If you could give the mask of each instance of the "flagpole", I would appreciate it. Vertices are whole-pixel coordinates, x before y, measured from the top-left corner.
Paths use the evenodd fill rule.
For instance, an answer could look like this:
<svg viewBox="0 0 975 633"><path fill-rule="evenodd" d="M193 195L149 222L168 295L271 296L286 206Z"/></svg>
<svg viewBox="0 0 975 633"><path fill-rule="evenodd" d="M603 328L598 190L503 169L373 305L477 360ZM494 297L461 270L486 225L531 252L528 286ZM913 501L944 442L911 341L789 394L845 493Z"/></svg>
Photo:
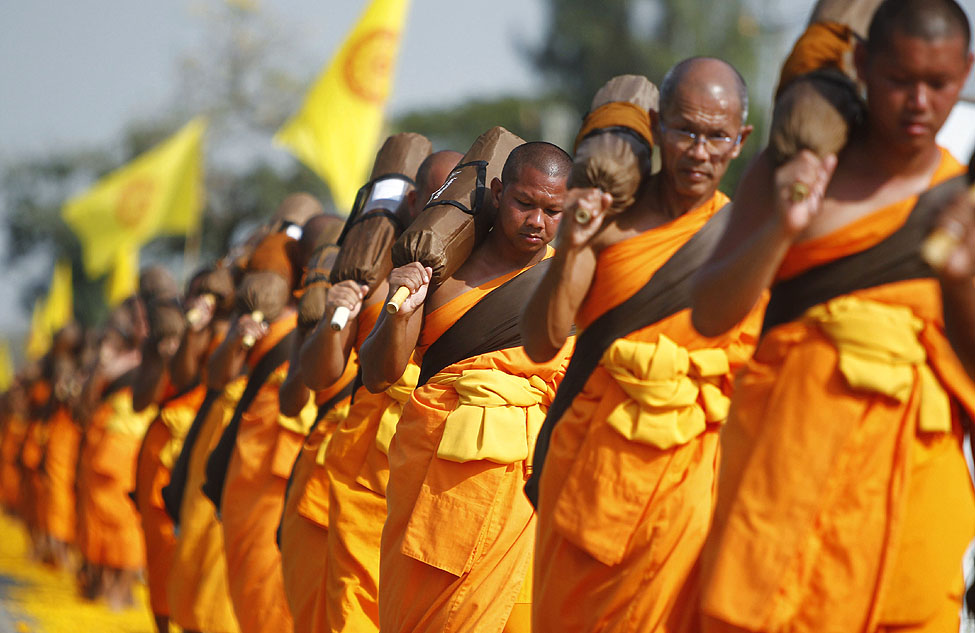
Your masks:
<svg viewBox="0 0 975 633"><path fill-rule="evenodd" d="M182 282L184 286L190 277L197 269L199 265L202 239L202 230L198 228L187 235L184 245L182 273Z"/></svg>

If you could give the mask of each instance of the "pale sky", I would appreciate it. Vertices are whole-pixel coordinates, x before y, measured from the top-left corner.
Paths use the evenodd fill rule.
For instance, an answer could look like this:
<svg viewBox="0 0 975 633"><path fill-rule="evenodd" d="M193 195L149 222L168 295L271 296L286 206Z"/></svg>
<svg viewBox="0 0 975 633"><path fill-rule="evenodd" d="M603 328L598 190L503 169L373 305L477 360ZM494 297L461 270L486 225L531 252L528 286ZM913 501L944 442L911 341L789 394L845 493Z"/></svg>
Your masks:
<svg viewBox="0 0 975 633"><path fill-rule="evenodd" d="M152 119L173 102L179 56L200 47L206 36L201 9L220 0L166 0L153 2L126 0L0 0L0 163L69 146L114 147L128 123L141 117ZM449 0L412 0L388 111L395 115L422 106L450 105L478 96L487 97L503 94L531 94L539 80L521 52L524 47L537 44L544 28L548 3L543 0L494 0L489 3ZM326 63L366 5L364 0L260 0L261 11L274 17L282 31L292 34L299 55L290 70L299 76L313 77ZM26 315L19 308L20 279L47 279L52 263L40 257L0 276L0 317L0 334L22 332L26 327ZM750 0L763 20L783 26L787 42L795 38L815 0ZM975 0L962 0L970 16L975 14ZM267 139L267 151L280 153ZM631 0L648 6L653 0ZM7 248L0 238L0 254Z"/></svg>

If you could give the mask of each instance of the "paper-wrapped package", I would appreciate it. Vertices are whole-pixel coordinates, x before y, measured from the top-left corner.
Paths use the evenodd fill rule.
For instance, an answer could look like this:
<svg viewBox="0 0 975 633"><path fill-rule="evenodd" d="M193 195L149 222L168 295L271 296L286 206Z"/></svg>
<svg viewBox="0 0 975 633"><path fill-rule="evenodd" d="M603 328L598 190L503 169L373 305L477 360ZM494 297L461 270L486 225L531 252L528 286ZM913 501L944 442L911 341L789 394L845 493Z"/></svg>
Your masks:
<svg viewBox="0 0 975 633"><path fill-rule="evenodd" d="M641 186L651 169L651 155L653 144L651 123L658 110L659 91L646 77L635 75L622 75L610 79L596 94L575 142L575 154L567 185L571 188L598 188L612 195L611 213L622 211L632 205ZM577 219L585 224L590 218L584 210Z"/></svg>
<svg viewBox="0 0 975 633"><path fill-rule="evenodd" d="M426 137L413 133L401 133L389 137L378 152L369 182L360 189L354 206L339 240L341 250L332 267L330 278L333 284L350 279L369 287L370 295L378 284L385 279L392 267L389 253L391 246L409 221L406 215L406 196L413 189L416 173L423 160L432 153L432 145Z"/></svg>
<svg viewBox="0 0 975 633"><path fill-rule="evenodd" d="M524 143L522 139L502 127L494 127L480 136L450 174L442 187L432 195L425 208L392 247L392 264L397 267L417 261L433 269L431 284L435 287L454 273L493 226L497 210L493 202L489 187L494 177L500 177L506 159L514 148Z"/></svg>
<svg viewBox="0 0 975 633"><path fill-rule="evenodd" d="M770 131L769 148L772 160L777 164L785 163L803 149L807 149L822 157L840 152L855 126L862 120L865 110L852 61L852 53L858 37L853 29L837 22L813 22L800 37L783 66L779 83Z"/></svg>

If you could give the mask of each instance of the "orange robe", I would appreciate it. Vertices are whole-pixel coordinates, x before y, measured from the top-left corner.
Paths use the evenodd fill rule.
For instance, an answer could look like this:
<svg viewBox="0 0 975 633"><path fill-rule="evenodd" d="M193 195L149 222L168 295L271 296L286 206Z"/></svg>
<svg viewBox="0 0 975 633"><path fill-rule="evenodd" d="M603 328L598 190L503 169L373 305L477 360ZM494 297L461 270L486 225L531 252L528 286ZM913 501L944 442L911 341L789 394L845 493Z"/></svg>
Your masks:
<svg viewBox="0 0 975 633"><path fill-rule="evenodd" d="M975 533L975 496L963 456L961 418L975 415L975 388L955 358L944 335L940 293L936 279L917 279L881 285L838 297L766 332L745 371L739 376L731 416L722 438L723 460L713 532L705 549L702 600L706 631L738 630L811 632L958 631L962 585L961 556ZM876 244L903 224L917 197L878 210L833 233L792 246L779 269L779 280ZM934 183L960 173L961 167L944 152Z"/></svg>
<svg viewBox="0 0 975 633"><path fill-rule="evenodd" d="M280 551L275 543L276 532L282 513L287 479L306 435L314 420L315 406L307 407L298 418L287 418L279 413L278 390L286 375L288 364L286 360L264 383L242 418L234 449L227 471L221 504L221 518L224 532L231 598L239 625L244 633L293 630L293 623L284 590ZM273 323L267 336L262 339L248 357L252 366L296 325L296 315Z"/></svg>
<svg viewBox="0 0 975 633"><path fill-rule="evenodd" d="M327 631L325 613L325 576L327 564L328 518L328 494L327 477L324 472L324 454L334 430L349 412L351 398L346 396L336 401L308 435L293 467L280 526L280 547L285 594L293 617L295 633L314 633ZM316 394L315 401L317 405L327 402L348 386L355 378L357 364L354 355L347 365L345 374L331 387Z"/></svg>
<svg viewBox="0 0 975 633"><path fill-rule="evenodd" d="M75 480L81 437L81 430L72 418L66 407L61 406L53 414L48 424L48 436L44 457L44 472L46 496L46 528L49 535L56 540L66 543L74 543L76 527L76 505Z"/></svg>
<svg viewBox="0 0 975 633"><path fill-rule="evenodd" d="M150 610L156 616L168 616L170 611L166 588L173 562L176 543L173 522L166 512L161 490L169 483L172 466L195 414L205 396L205 386L201 385L162 404L158 415L148 428L138 457L135 492L136 505L140 514L146 549L147 561L146 576L149 592Z"/></svg>
<svg viewBox="0 0 975 633"><path fill-rule="evenodd" d="M137 570L143 567L145 562L145 547L138 513L129 493L134 487L137 456L143 436L155 413L154 405L139 413L133 412L131 388L125 387L111 394L100 403L93 414L88 427L79 470L80 507L79 528L79 548L84 558L92 564L118 569Z"/></svg>
<svg viewBox="0 0 975 633"><path fill-rule="evenodd" d="M534 510L523 492L538 431L571 352L571 341L549 362L535 365L518 346L467 358L444 369L414 391L404 408L389 450L388 514L381 540L379 604L381 630L385 633L439 631L478 631L527 630L530 577L535 526ZM421 354L466 312L492 290L516 274L511 273L469 291L427 314L417 350Z"/></svg>
<svg viewBox="0 0 975 633"><path fill-rule="evenodd" d="M222 526L217 519L215 505L201 492L206 476L206 464L210 453L217 444L246 386L246 375L229 382L223 392L212 404L191 451L185 489L180 509L180 522L171 570L167 582L167 593L171 620L182 628L207 633L238 633L239 629L230 599L227 567Z"/></svg>
<svg viewBox="0 0 975 633"><path fill-rule="evenodd" d="M19 462L20 451L27 431L27 423L20 415L11 413L5 422L2 442L0 444L0 483L3 493L3 504L8 511L19 515L21 510L21 480Z"/></svg>
<svg viewBox="0 0 975 633"><path fill-rule="evenodd" d="M327 631L335 632L358 632L378 631L379 544L386 515L386 488L389 470L385 450L376 445L377 433L385 418L386 430L395 428L404 401L409 395L415 382L415 366L409 377L398 386L380 394L373 394L363 387L358 389L348 415L337 428L329 442L325 455L325 466L321 469L328 496L328 560L325 583ZM373 328L383 305L379 303L371 306L358 316L358 329L354 349L358 350Z"/></svg>
<svg viewBox="0 0 975 633"><path fill-rule="evenodd" d="M46 531L46 495L44 487L42 468L42 461L45 448L47 428L45 422L39 419L33 419L29 424L20 450L22 517L33 534L40 534Z"/></svg>
<svg viewBox="0 0 975 633"><path fill-rule="evenodd" d="M749 358L760 327L761 309L752 313L743 325L718 338L704 338L693 329L688 308L614 341L554 429L540 479L534 587L533 629L537 631L671 631L680 627L668 621L692 610L681 594L696 568L712 515L721 423L726 419L733 370ZM612 245L600 252L592 285L575 319L581 330L640 290L660 267L728 201L719 191L705 204L664 225Z"/></svg>

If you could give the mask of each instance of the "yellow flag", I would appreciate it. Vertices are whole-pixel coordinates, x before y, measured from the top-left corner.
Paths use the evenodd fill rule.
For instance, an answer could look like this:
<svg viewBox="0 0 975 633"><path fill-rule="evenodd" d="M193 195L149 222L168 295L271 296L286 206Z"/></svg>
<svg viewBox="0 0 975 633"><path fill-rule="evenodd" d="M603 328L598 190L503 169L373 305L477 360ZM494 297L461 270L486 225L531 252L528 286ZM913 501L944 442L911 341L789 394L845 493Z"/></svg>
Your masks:
<svg viewBox="0 0 975 633"><path fill-rule="evenodd" d="M275 137L276 142L286 146L302 161L326 182L339 209L346 211L350 210L358 190L367 180L380 138L385 101L390 91L392 77L408 0L372 0L360 20L336 55L310 90L300 111L279 130Z"/></svg>
<svg viewBox="0 0 975 633"><path fill-rule="evenodd" d="M119 250L115 255L115 262L108 277L105 288L106 300L109 307L115 307L127 298L135 294L138 289L138 279L139 257L138 250L133 248L128 250Z"/></svg>
<svg viewBox="0 0 975 633"><path fill-rule="evenodd" d="M6 340L0 340L0 392L8 390L13 383L14 371L13 362L8 343Z"/></svg>
<svg viewBox="0 0 975 633"><path fill-rule="evenodd" d="M40 358L47 352L53 341L53 336L73 318L73 296L71 267L68 261L60 261L56 263L47 295L36 300L32 314L30 331L27 346L27 356L32 359Z"/></svg>
<svg viewBox="0 0 975 633"><path fill-rule="evenodd" d="M26 348L26 355L28 359L35 360L41 358L48 350L51 346L52 342L52 334L44 318L44 298L38 297L36 301L32 312L31 323Z"/></svg>
<svg viewBox="0 0 975 633"><path fill-rule="evenodd" d="M205 119L197 118L186 125L178 133L125 166L107 175L86 192L68 201L62 212L63 218L78 236L82 246L85 271L90 278L98 278L115 264L118 252L137 248L157 235L189 233L197 229L203 201L202 137L206 126Z"/></svg>
<svg viewBox="0 0 975 633"><path fill-rule="evenodd" d="M44 319L52 334L57 332L73 319L73 297L71 264L66 261L58 261L55 266L52 279L44 305Z"/></svg>

